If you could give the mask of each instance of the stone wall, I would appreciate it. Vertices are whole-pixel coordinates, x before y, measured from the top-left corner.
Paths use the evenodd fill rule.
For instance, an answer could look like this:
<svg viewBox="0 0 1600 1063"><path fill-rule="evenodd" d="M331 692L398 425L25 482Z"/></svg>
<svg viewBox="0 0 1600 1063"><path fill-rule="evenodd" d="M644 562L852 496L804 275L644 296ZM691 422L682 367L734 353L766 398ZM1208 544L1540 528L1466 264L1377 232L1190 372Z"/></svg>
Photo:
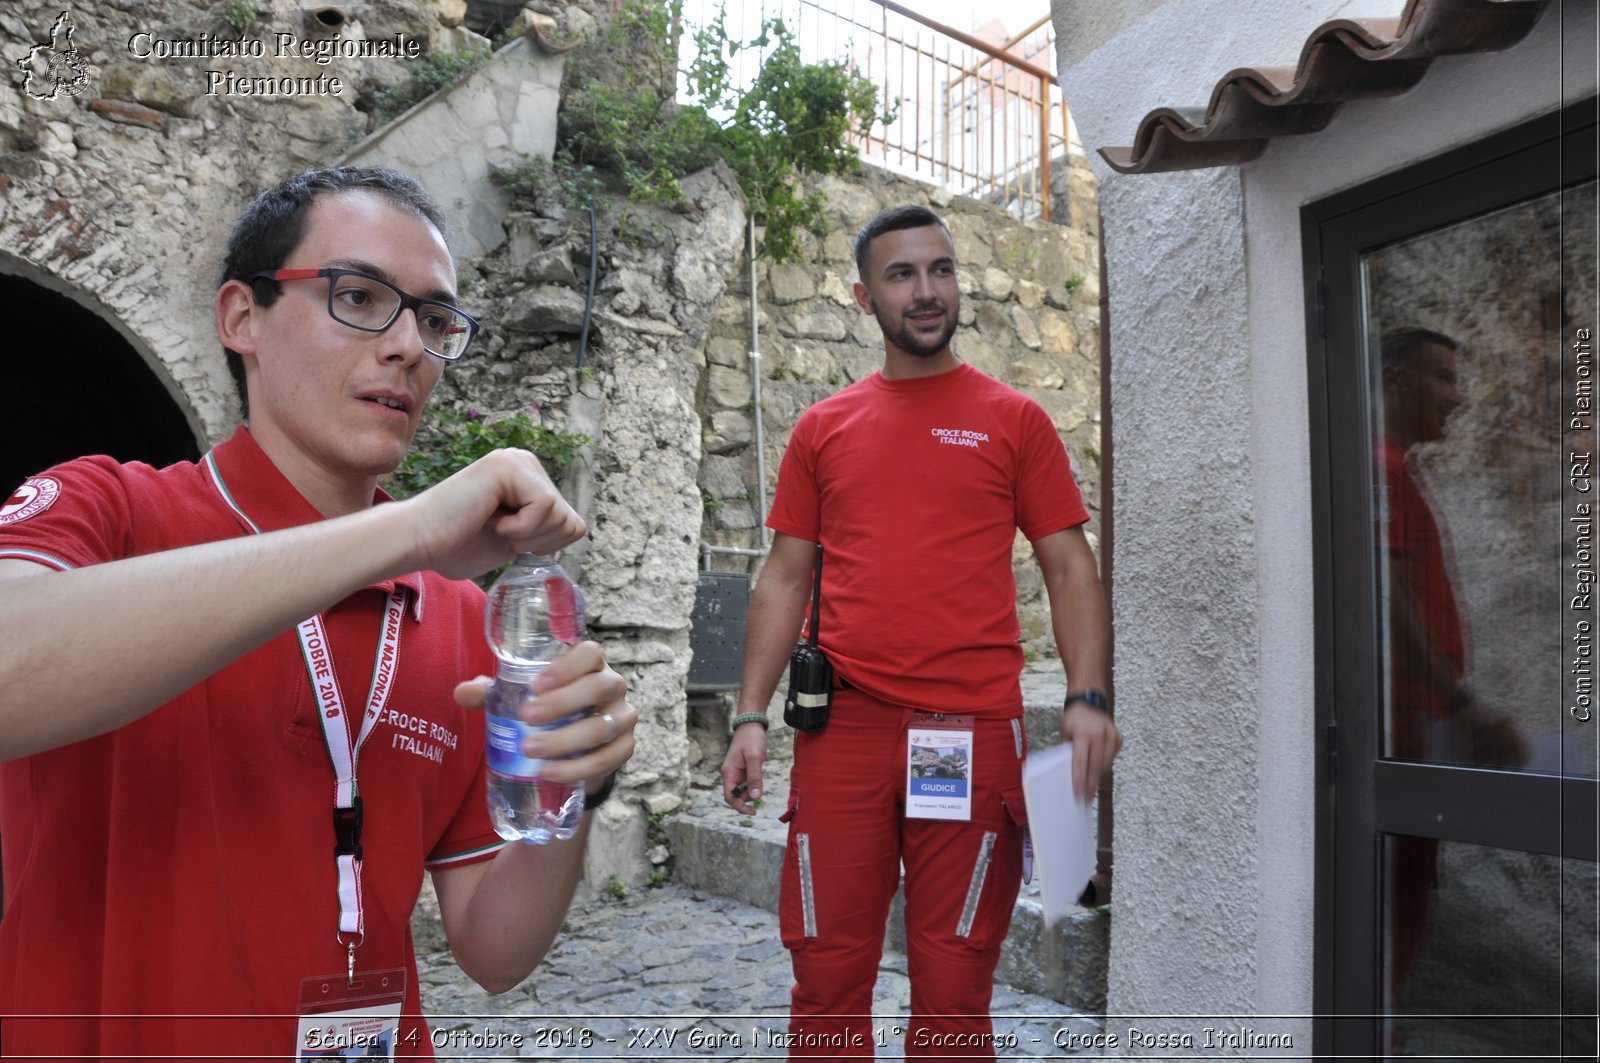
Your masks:
<svg viewBox="0 0 1600 1063"><path fill-rule="evenodd" d="M744 202L732 174L721 165L684 179L685 202L672 207L601 200L592 252L588 212L565 207L552 195L514 201L504 220L509 239L495 254L462 264L463 278L493 329L481 354L446 373L433 403L505 412L532 408L544 424L588 435L594 442L562 485L589 522L590 538L562 556L586 591L591 632L630 684L631 700L640 712L637 751L619 779L622 798L606 805L589 851L588 880L641 885L647 872L647 817L676 810L688 789L684 692L702 510L696 478L701 456L701 419L695 403L704 371L706 337L744 233ZM590 258L596 265L596 289L581 368L578 363Z"/></svg>
<svg viewBox="0 0 1600 1063"><path fill-rule="evenodd" d="M1062 157L1053 160L1051 174L1052 196L1052 223L1075 230L1098 242L1100 226L1097 185L1087 157L1075 150Z"/></svg>

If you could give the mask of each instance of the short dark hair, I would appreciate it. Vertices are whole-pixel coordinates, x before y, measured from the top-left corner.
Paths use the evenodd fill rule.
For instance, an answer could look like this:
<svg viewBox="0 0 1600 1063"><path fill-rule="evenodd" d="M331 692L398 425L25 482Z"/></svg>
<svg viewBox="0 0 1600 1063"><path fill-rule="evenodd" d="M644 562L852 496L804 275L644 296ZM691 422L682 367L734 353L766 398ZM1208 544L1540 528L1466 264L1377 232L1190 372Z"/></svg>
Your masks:
<svg viewBox="0 0 1600 1063"><path fill-rule="evenodd" d="M233 279L250 283L256 303L270 307L282 292L281 284L269 281L250 281L255 273L280 268L302 241L311 207L319 196L352 191L372 191L430 223L442 235L447 225L442 211L430 194L411 176L386 167L344 167L308 170L288 178L258 195L239 216L228 240L219 286ZM236 351L223 348L246 417L249 413L243 359Z"/></svg>
<svg viewBox="0 0 1600 1063"><path fill-rule="evenodd" d="M938 226L950 235L949 228L938 215L928 208L918 205L904 205L884 210L871 219L858 233L854 246L854 254L858 275L864 281L866 277L866 265L871 243L878 237L890 232L929 226Z"/></svg>
<svg viewBox="0 0 1600 1063"><path fill-rule="evenodd" d="M1453 338L1433 330L1418 327L1406 326L1385 331L1380 340L1380 365L1385 368L1401 368L1409 366L1424 346L1428 344L1437 344L1453 351L1459 351L1463 345Z"/></svg>

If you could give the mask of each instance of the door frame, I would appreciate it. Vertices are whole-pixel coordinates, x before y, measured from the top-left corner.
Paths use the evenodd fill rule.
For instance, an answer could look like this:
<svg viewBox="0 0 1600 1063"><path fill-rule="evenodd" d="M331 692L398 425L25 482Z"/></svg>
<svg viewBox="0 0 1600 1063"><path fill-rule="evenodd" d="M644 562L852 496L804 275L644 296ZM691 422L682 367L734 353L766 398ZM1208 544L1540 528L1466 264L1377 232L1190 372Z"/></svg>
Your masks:
<svg viewBox="0 0 1600 1063"><path fill-rule="evenodd" d="M1475 217L1596 177L1596 100L1592 98L1302 207L1301 222L1306 314L1313 531L1316 739L1316 849L1313 948L1314 1052L1319 1056L1380 1056L1381 835L1396 833L1595 860L1597 782L1593 779L1379 760L1378 713L1383 677L1377 618L1370 409L1360 314L1360 255L1369 249ZM1560 809L1560 815L1532 826L1516 811L1541 806Z"/></svg>

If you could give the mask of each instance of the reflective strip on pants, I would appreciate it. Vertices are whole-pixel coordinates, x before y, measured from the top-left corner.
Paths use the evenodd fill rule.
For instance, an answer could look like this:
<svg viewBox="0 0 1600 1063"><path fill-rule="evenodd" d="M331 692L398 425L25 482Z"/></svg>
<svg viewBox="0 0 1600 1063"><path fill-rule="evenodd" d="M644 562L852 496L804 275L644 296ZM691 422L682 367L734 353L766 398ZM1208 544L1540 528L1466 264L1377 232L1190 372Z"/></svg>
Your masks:
<svg viewBox="0 0 1600 1063"><path fill-rule="evenodd" d="M965 938L970 934L997 836L996 832L990 831L984 834L974 867L961 917L956 930L956 936Z"/></svg>
<svg viewBox="0 0 1600 1063"><path fill-rule="evenodd" d="M809 834L801 833L796 835L802 902L803 932L805 937L817 937L817 929Z"/></svg>

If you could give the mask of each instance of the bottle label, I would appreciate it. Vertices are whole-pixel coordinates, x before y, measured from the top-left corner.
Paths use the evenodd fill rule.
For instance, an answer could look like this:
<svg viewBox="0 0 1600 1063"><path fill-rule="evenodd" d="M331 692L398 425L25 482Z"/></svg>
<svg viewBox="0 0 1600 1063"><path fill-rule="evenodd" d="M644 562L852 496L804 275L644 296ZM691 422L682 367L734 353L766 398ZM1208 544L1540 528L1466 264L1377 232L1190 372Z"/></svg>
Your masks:
<svg viewBox="0 0 1600 1063"><path fill-rule="evenodd" d="M487 734L486 755L489 769L501 775L521 779L538 779L542 774L542 759L525 756L521 750L521 740L541 729L492 713L486 715Z"/></svg>

